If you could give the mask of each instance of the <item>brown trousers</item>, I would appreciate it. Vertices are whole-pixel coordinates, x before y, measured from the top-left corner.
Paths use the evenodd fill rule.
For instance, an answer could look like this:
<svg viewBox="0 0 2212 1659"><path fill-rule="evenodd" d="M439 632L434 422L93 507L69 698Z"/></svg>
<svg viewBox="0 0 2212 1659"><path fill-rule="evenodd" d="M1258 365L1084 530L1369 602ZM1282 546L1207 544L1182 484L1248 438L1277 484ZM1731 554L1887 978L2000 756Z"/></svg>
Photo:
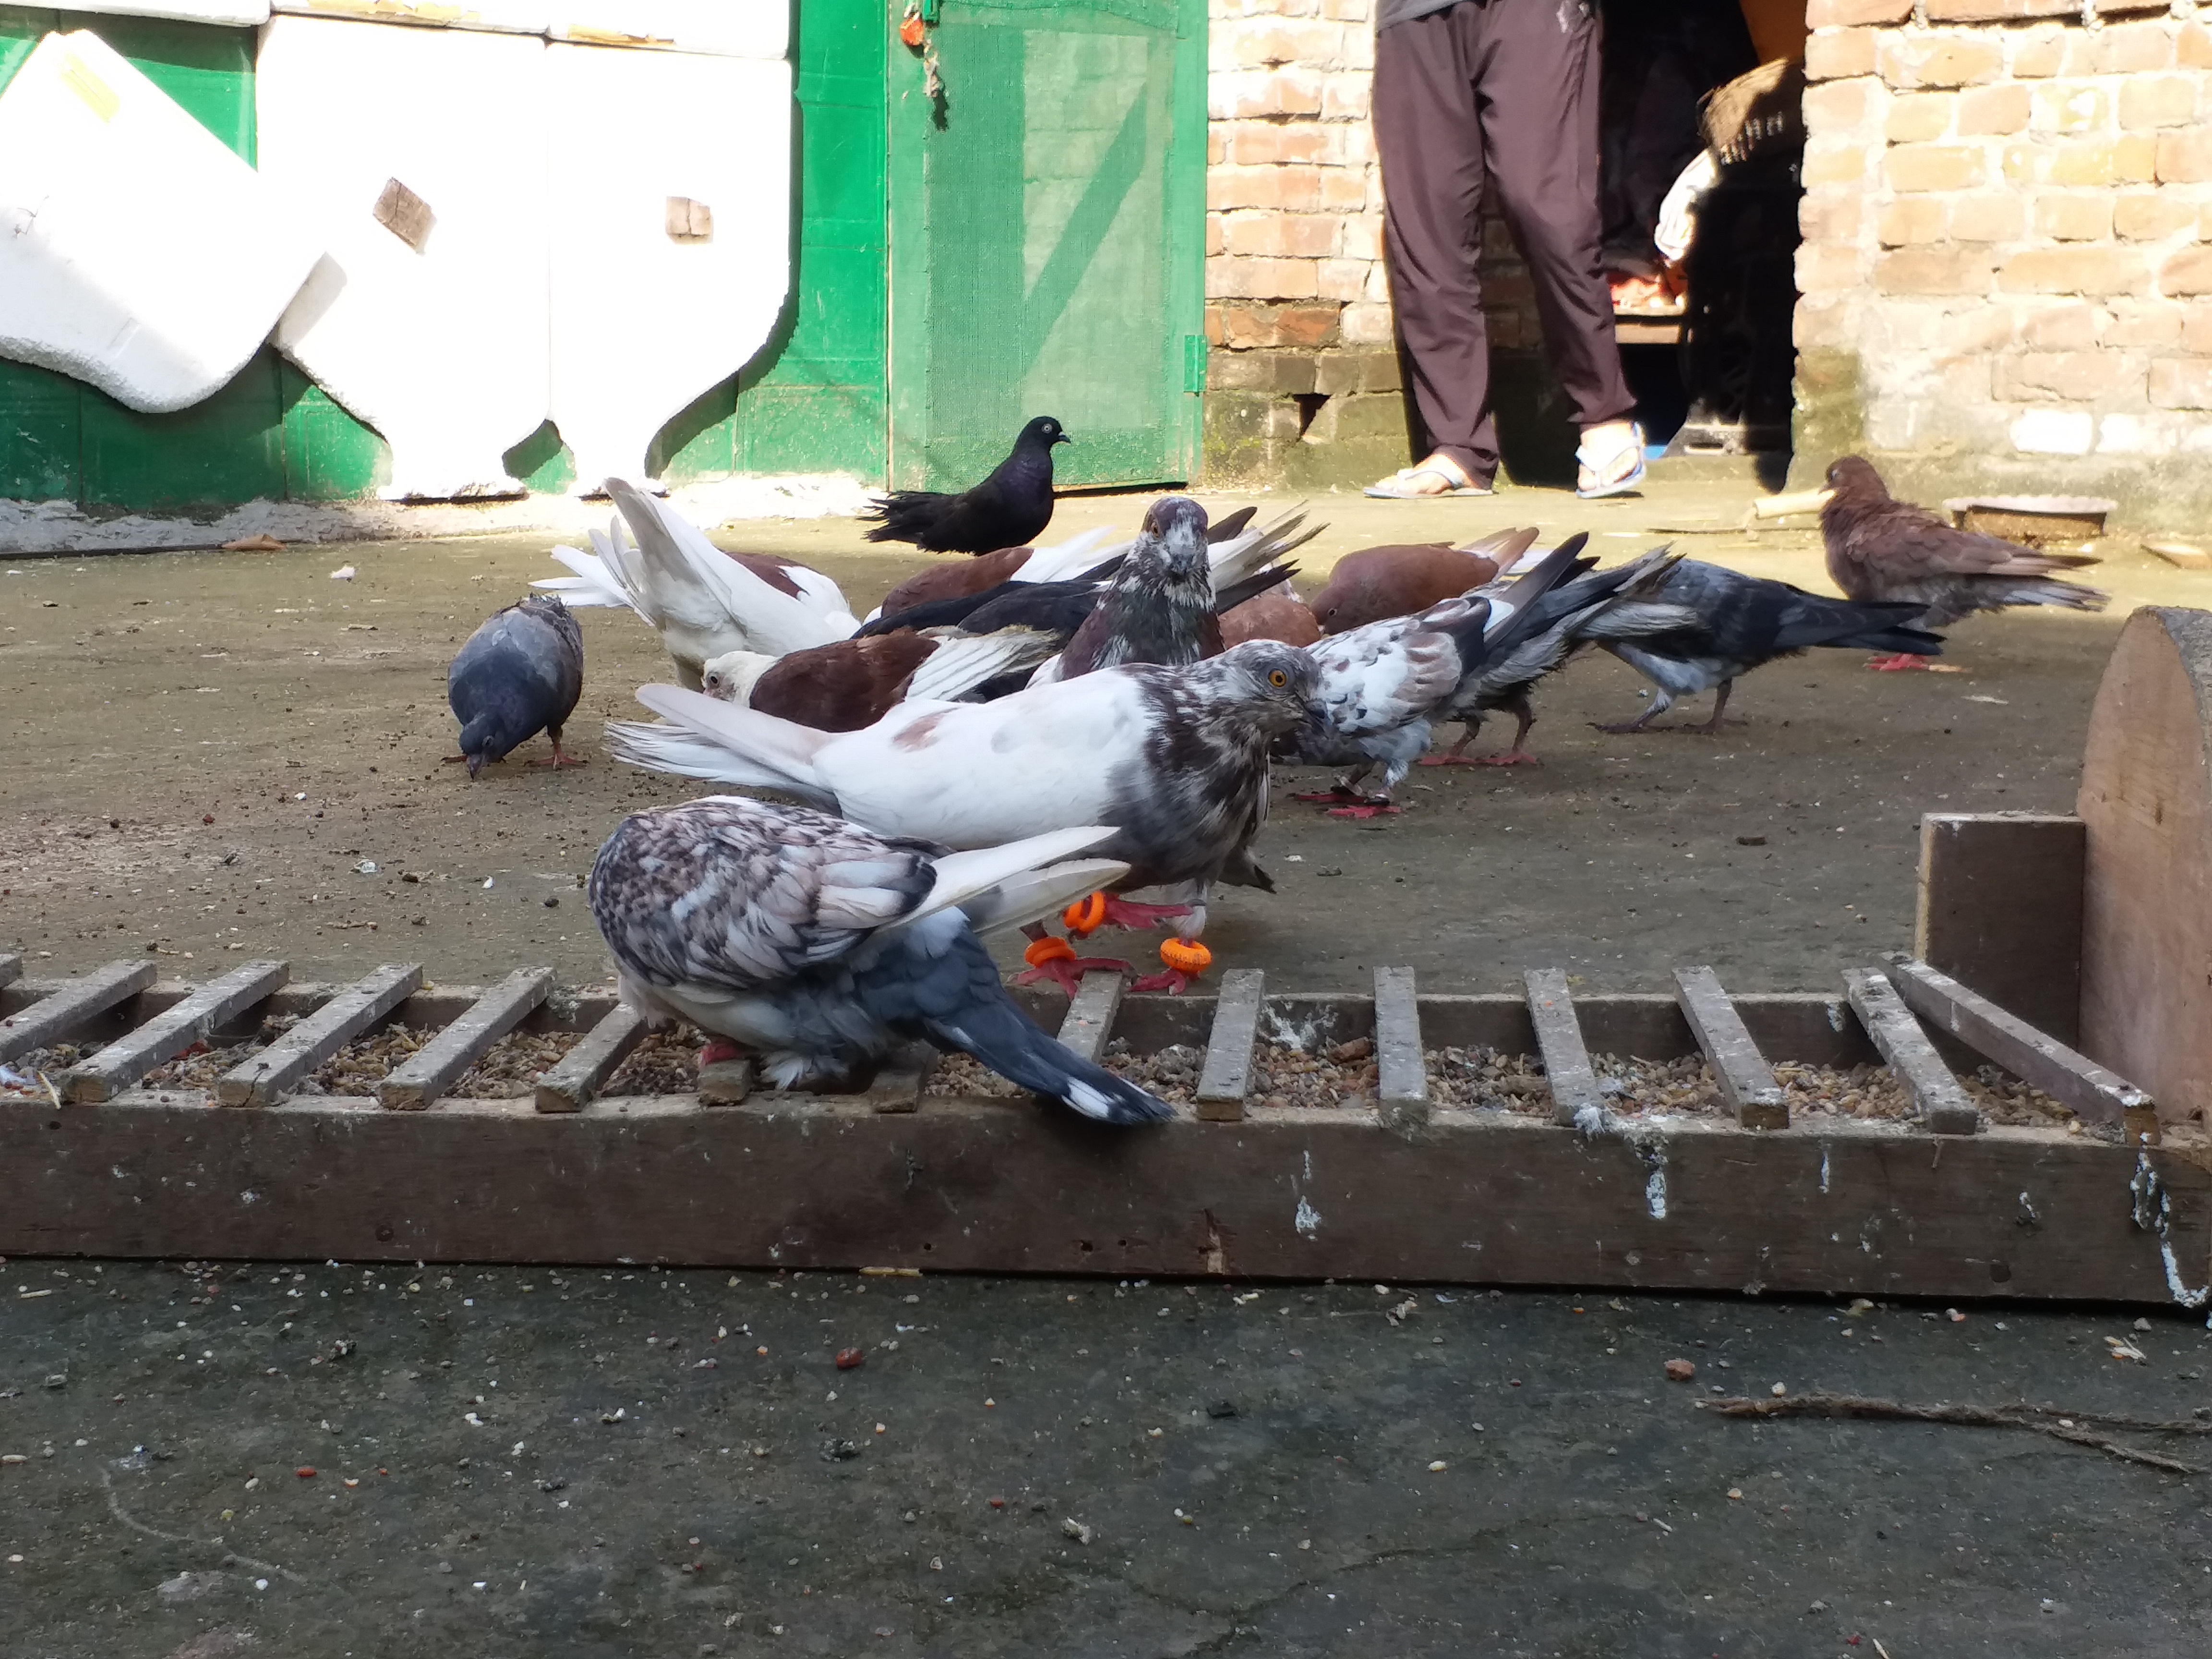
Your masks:
<svg viewBox="0 0 2212 1659"><path fill-rule="evenodd" d="M1582 427L1627 416L1635 406L1621 373L1608 289L1601 265L1598 122L1600 24L1583 0L1460 0L1445 9L1381 29L1376 39L1371 118L1385 184L1387 249L1397 325L1410 360L1415 402L1432 447L1452 458L1477 483L1489 481L1499 462L1489 400L1489 351L1478 270L1485 173L1495 182L1500 208L1528 267L1544 336L1556 371Z"/></svg>

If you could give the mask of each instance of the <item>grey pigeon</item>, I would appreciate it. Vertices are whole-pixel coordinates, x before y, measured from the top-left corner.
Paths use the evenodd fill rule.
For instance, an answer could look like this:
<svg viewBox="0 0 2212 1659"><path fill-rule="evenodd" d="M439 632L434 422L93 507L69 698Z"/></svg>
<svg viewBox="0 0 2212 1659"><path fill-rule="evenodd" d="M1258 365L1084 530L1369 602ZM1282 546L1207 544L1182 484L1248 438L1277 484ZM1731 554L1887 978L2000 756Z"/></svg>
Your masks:
<svg viewBox="0 0 2212 1659"><path fill-rule="evenodd" d="M533 594L489 617L465 641L448 669L448 702L461 726L459 747L471 778L542 730L551 740L553 767L585 763L562 752L562 727L579 701L583 678L583 643L580 626L560 599Z"/></svg>
<svg viewBox="0 0 2212 1659"><path fill-rule="evenodd" d="M1031 920L1111 879L1125 867L1108 860L1064 861L1113 833L1103 826L1073 829L1003 847L957 854L921 839L879 836L823 813L733 797L713 797L627 817L599 853L588 884L591 912L617 961L623 1000L656 1024L675 1016L760 1051L763 1073L781 1086L862 1082L899 1040L918 1036L970 1055L1000 1075L1093 1118L1123 1125L1172 1117L1172 1109L1137 1086L1076 1055L1032 1023L1007 994L976 933Z"/></svg>

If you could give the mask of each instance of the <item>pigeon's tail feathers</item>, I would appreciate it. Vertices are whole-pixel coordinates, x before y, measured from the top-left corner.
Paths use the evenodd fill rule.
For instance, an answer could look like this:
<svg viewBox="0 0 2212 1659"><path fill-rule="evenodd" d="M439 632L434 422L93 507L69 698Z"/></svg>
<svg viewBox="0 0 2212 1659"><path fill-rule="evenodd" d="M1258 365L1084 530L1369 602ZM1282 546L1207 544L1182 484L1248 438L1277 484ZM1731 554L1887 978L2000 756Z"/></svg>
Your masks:
<svg viewBox="0 0 2212 1659"><path fill-rule="evenodd" d="M637 541L636 562L648 573L636 586L649 593L657 582L696 596L720 611L751 640L786 651L829 643L849 636L859 626L835 582L818 573L793 569L787 573L799 593L786 594L714 545L705 534L672 507L620 478L608 478L605 485Z"/></svg>
<svg viewBox="0 0 2212 1659"><path fill-rule="evenodd" d="M2046 605L2100 612L2110 604L2110 595L2103 591L2054 579L2032 579L2003 582L1996 603L2004 605Z"/></svg>
<svg viewBox="0 0 2212 1659"><path fill-rule="evenodd" d="M1120 860L1107 859L1072 860L1012 877L961 904L972 930L982 937L1048 917L1079 897L1113 887L1127 875L1130 866Z"/></svg>
<svg viewBox="0 0 2212 1659"><path fill-rule="evenodd" d="M532 583L533 587L561 593L570 605L601 605L629 607L650 623L651 620L637 595L626 585L621 569L597 553L587 553L570 546L558 544L549 551L552 559L574 573L571 577L547 579Z"/></svg>
<svg viewBox="0 0 2212 1659"><path fill-rule="evenodd" d="M763 784L756 775L746 775L745 781L758 787L785 787L816 800L834 799L834 790L818 775L816 757L834 736L742 706L726 703L682 687L659 684L639 687L636 698L647 708L711 744L722 749L749 774L764 774L784 781Z"/></svg>
<svg viewBox="0 0 2212 1659"><path fill-rule="evenodd" d="M580 575L534 580L531 584L532 589L559 597L571 610L592 607L625 608L629 604L627 599L594 586Z"/></svg>
<svg viewBox="0 0 2212 1659"><path fill-rule="evenodd" d="M1508 649L1528 631L1534 619L1531 613L1539 599L1589 568L1580 554L1588 539L1586 532L1576 532L1547 553L1529 573L1509 583L1494 583L1482 590L1490 603L1486 635L1493 656Z"/></svg>
<svg viewBox="0 0 2212 1659"><path fill-rule="evenodd" d="M740 787L771 790L799 797L811 805L834 811L835 798L813 784L802 784L774 768L757 764L684 727L668 724L616 721L605 727L609 750L618 761L647 769Z"/></svg>
<svg viewBox="0 0 2212 1659"><path fill-rule="evenodd" d="M1009 580L1024 582L1039 582L1067 580L1086 574L1101 561L1118 556L1131 544L1126 537L1115 544L1113 526L1096 527L1048 547L1038 547Z"/></svg>
<svg viewBox="0 0 2212 1659"><path fill-rule="evenodd" d="M890 926L906 927L945 908L965 905L1001 884L1062 860L1073 859L1119 833L1113 827L1091 825L1051 831L996 846L941 854L933 859L934 882L926 898ZM1072 899L1094 889L1080 887L1069 894Z"/></svg>
<svg viewBox="0 0 2212 1659"><path fill-rule="evenodd" d="M1315 538L1327 526L1304 526L1306 502L1301 502L1276 520L1208 547L1210 574L1216 592L1219 593Z"/></svg>
<svg viewBox="0 0 2212 1659"><path fill-rule="evenodd" d="M1502 529L1457 548L1457 551L1492 560L1501 572L1510 571L1536 539L1539 531L1535 526Z"/></svg>
<svg viewBox="0 0 2212 1659"><path fill-rule="evenodd" d="M1223 615L1249 599L1296 577L1299 568L1293 562L1279 562L1269 566L1225 586L1217 586L1214 605L1215 615Z"/></svg>
<svg viewBox="0 0 2212 1659"><path fill-rule="evenodd" d="M1061 641L1051 633L1032 628L1009 628L982 635L955 635L944 638L911 676L905 700L957 702L997 677L1035 666L1060 650Z"/></svg>
<svg viewBox="0 0 2212 1659"><path fill-rule="evenodd" d="M1644 638L1680 631L1698 629L1703 626L1703 617L1693 607L1650 599L1628 599L1597 609L1586 621L1578 619L1572 632L1577 640L1601 641Z"/></svg>
<svg viewBox="0 0 2212 1659"><path fill-rule="evenodd" d="M994 982L995 995L975 999L953 1013L927 1018L924 1028L933 1041L968 1054L995 1073L1034 1092L1060 1101L1085 1116L1123 1126L1173 1118L1174 1109L1136 1085L1079 1056L1042 1030Z"/></svg>

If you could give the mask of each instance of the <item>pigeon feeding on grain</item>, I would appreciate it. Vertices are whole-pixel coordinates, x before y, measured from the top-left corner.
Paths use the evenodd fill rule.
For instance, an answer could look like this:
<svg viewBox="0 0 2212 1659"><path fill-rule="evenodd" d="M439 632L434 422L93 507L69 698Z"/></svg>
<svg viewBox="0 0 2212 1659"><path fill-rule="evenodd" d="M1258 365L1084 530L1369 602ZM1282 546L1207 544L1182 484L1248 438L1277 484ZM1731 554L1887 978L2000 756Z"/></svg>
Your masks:
<svg viewBox="0 0 2212 1659"><path fill-rule="evenodd" d="M1276 586L1219 614L1221 636L1224 648L1256 639L1270 639L1297 647L1310 646L1324 636L1310 606L1299 598L1287 581Z"/></svg>
<svg viewBox="0 0 2212 1659"><path fill-rule="evenodd" d="M1188 902L1176 939L1160 947L1168 971L1140 984L1179 990L1210 960L1197 942L1214 882L1273 888L1248 852L1267 811L1268 749L1274 738L1316 717L1315 665L1304 651L1256 641L1184 668L1129 664L979 704L902 703L876 724L855 733L826 734L668 686L641 687L638 700L673 725L616 724L608 729L620 758L655 769L790 794L885 835L912 836L956 848L982 848L1078 824L1112 824L1117 833L1096 850L1132 866L1115 890L1176 884ZM1077 973L1064 940L1058 954L1032 950L1031 964L1072 990Z"/></svg>
<svg viewBox="0 0 2212 1659"><path fill-rule="evenodd" d="M962 561L931 564L894 586L866 622L871 625L923 605L971 598L1019 583L1038 583L1075 579L1085 574L1109 574L1128 544L1127 538L1114 544L1112 527L1102 526L1051 546L1008 548Z"/></svg>
<svg viewBox="0 0 2212 1659"><path fill-rule="evenodd" d="M981 482L957 495L923 491L898 491L877 498L862 515L879 521L866 536L872 542L909 542L927 550L982 554L1028 544L1048 526L1054 511L1054 446L1072 441L1052 416L1039 416L1025 424L1006 458Z"/></svg>
<svg viewBox="0 0 2212 1659"><path fill-rule="evenodd" d="M1638 732L1680 698L1718 687L1711 718L1705 726L1657 728L1716 735L1735 679L1768 662L1818 646L1929 656L1940 654L1942 636L1911 627L1921 607L1913 604L1868 604L1817 596L1778 581L1755 578L1707 563L1684 559L1672 566L1652 597L1696 613L1698 625L1633 640L1605 640L1604 647L1660 688L1650 706L1633 721L1597 726L1599 731Z"/></svg>
<svg viewBox="0 0 2212 1659"><path fill-rule="evenodd" d="M577 574L573 578L548 580L532 586L568 592L583 603L628 605L659 633L685 685L699 686L707 660L739 650L775 656L850 636L859 626L835 580L798 562L726 554L672 507L621 479L609 477L605 485L620 513L605 535L592 532L595 554L556 546L551 556Z"/></svg>
<svg viewBox="0 0 2212 1659"><path fill-rule="evenodd" d="M1051 656L1061 642L1056 635L1012 627L982 635L933 636L910 632L856 637L775 658L735 652L707 663L702 686L707 695L825 732L851 732L869 726L903 700L959 701L1000 678L1029 671Z"/></svg>
<svg viewBox="0 0 2212 1659"><path fill-rule="evenodd" d="M1820 513L1828 574L1850 599L1875 602L1913 602L1923 608L1915 620L1921 628L1942 628L1974 612L2026 605L2053 605L2087 611L2103 611L2110 597L2100 591L2055 579L2054 573L2098 563L2094 555L2041 552L1995 538L1952 528L1924 508L1894 500L1871 464L1852 455L1833 462L1826 474L1832 494ZM1877 669L1924 666L1917 655L1905 654L1869 665Z"/></svg>
<svg viewBox="0 0 2212 1659"><path fill-rule="evenodd" d="M1547 602L1555 590L1593 562L1577 556L1587 538L1577 536L1560 544L1533 572L1491 595L1470 594L1449 599L1413 616L1385 619L1328 638L1308 653L1317 665L1320 718L1314 726L1289 733L1276 745L1279 755L1306 763L1342 765L1353 769L1325 793L1293 795L1295 800L1331 803L1330 816L1363 818L1398 812L1390 795L1413 761L1428 746L1431 720L1486 663L1511 653L1527 639L1553 626ZM1377 764L1386 769L1379 793L1364 795L1357 786Z"/></svg>
<svg viewBox="0 0 2212 1659"><path fill-rule="evenodd" d="M1534 528L1501 530L1460 549L1443 544L1383 545L1346 555L1332 569L1328 582L1312 600L1312 611L1325 633L1339 633L1376 621L1409 615L1487 584L1511 568L1536 538Z"/></svg>
<svg viewBox="0 0 2212 1659"><path fill-rule="evenodd" d="M489 617L465 641L448 669L448 702L461 726L460 754L448 759L466 762L471 779L542 730L550 737L553 767L586 763L562 754L562 731L580 698L583 673L583 647L580 627L559 599L533 593Z"/></svg>
<svg viewBox="0 0 2212 1659"><path fill-rule="evenodd" d="M1009 996L976 934L1029 921L1123 872L1111 860L1068 860L1114 833L1103 827L1077 827L1005 846L954 853L924 841L879 836L817 811L717 796L626 818L599 853L587 886L592 916L617 961L622 998L653 1024L678 1018L761 1052L762 1073L780 1086L863 1086L898 1040L920 1036L1093 1119L1124 1125L1170 1118L1173 1110L1152 1095L1074 1054L1036 1026Z"/></svg>

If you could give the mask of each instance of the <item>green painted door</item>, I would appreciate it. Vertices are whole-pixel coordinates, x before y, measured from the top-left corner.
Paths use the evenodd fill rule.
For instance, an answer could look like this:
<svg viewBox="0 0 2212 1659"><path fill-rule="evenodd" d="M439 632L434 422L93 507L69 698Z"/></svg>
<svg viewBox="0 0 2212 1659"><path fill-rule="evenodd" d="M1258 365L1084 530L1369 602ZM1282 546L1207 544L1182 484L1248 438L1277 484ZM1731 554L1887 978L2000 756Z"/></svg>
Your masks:
<svg viewBox="0 0 2212 1659"><path fill-rule="evenodd" d="M1203 0L945 0L932 34L944 91L933 100L915 53L894 45L889 100L891 189L891 475L899 487L940 488L972 483L1003 456L1014 433L1032 415L1055 415L1075 440L1054 458L1062 485L1139 484L1188 480L1196 468L1202 370L1206 7Z"/></svg>

